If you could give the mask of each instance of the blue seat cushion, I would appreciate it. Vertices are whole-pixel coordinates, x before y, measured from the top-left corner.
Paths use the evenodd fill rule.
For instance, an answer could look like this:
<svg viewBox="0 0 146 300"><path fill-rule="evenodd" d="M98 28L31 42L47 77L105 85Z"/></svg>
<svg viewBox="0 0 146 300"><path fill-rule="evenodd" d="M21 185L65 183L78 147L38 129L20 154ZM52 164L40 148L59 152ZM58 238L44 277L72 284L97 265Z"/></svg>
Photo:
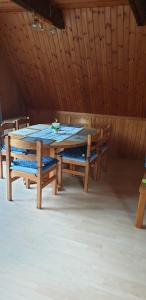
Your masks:
<svg viewBox="0 0 146 300"><path fill-rule="evenodd" d="M11 153L12 152L19 154L26 154L27 153L27 149L25 149L14 147L12 145L11 149ZM2 144L1 149L1 151L6 152L6 145L4 144Z"/></svg>
<svg viewBox="0 0 146 300"><path fill-rule="evenodd" d="M109 147L108 147L107 143L103 143L100 147L100 150L102 154L106 152L107 151Z"/></svg>
<svg viewBox="0 0 146 300"><path fill-rule="evenodd" d="M78 147L74 148L66 149L65 150L60 152L59 154L63 159L64 160L69 160L81 162L85 162L86 160L86 146L81 146L83 147ZM97 153L94 151L92 151L90 157L90 162L97 158Z"/></svg>
<svg viewBox="0 0 146 300"><path fill-rule="evenodd" d="M11 170L15 170L20 171L27 173L37 174L38 170L37 165L37 161L30 160L16 159L11 163ZM42 159L42 170L45 171L49 170L53 165L57 164L58 160L54 158L48 156L44 156Z"/></svg>

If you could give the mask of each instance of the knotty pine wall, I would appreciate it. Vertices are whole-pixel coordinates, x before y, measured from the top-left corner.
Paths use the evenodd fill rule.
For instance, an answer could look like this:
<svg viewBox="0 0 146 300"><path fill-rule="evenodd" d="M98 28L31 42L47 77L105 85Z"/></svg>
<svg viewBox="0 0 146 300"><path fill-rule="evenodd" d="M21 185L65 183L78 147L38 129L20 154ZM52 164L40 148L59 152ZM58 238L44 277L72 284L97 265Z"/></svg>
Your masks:
<svg viewBox="0 0 146 300"><path fill-rule="evenodd" d="M92 128L96 128L100 125L110 124L112 128L111 142L110 147L110 154L112 157L116 157L132 159L138 159L143 160L146 153L146 119L144 118L129 117L123 116L117 116L96 114L80 113L69 112L61 111L54 111L41 110L37 111L32 109L30 112L30 115L32 123L49 123L53 121L57 118L61 123L70 123L70 122L75 124L79 123L80 118L86 118L91 120Z"/></svg>
<svg viewBox="0 0 146 300"><path fill-rule="evenodd" d="M31 28L32 18L32 14L24 11L5 12L4 10L0 12L0 38L8 58L14 71L26 101L27 109L45 109L92 113L112 115L146 117L146 27L137 27L132 13L128 5L110 6L106 7L100 7L69 9L64 9L64 14L66 27L65 30L59 30L54 34L47 32L39 32Z"/></svg>
<svg viewBox="0 0 146 300"><path fill-rule="evenodd" d="M26 111L22 94L18 85L14 77L13 71L12 70L5 58L1 50L0 52L0 101L2 113L2 119L12 118L15 117L22 116L26 114Z"/></svg>
<svg viewBox="0 0 146 300"><path fill-rule="evenodd" d="M56 115L55 111L65 111L58 116L62 122L66 122L68 118L68 114L74 115L74 112L79 112L79 117L85 113L89 114L92 119L92 125L110 123L112 126L112 141L111 154L115 156L135 158L141 158L144 156L146 147L146 122L144 118L146 115L146 27L137 27L135 20L129 6L124 4L118 5L112 4L121 1L108 1L108 7L65 8L64 13L66 26L65 30L59 30L53 35L47 32L39 32L31 28L32 18L31 13L19 10L0 10L0 41L8 61L12 68L25 100L27 112L31 117L32 123L47 122L53 121Z"/></svg>

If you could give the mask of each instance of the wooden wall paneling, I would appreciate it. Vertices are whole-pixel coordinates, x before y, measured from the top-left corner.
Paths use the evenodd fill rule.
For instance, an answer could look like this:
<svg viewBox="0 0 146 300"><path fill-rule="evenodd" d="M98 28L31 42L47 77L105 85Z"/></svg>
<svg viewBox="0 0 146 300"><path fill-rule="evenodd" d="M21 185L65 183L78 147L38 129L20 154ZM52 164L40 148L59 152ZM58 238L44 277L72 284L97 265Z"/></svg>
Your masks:
<svg viewBox="0 0 146 300"><path fill-rule="evenodd" d="M14 46L12 47L13 51L13 60L14 58L13 64L13 68L15 68L15 60L17 60L18 69L19 74L18 75L22 73L22 82L26 83L25 84L25 86L28 96L28 97L32 98L32 94L28 86L29 76L27 76L28 72L27 68L27 64L25 68L24 65L24 57L26 62L26 53L22 44L22 41L20 37L20 29L21 25L19 26L18 27L19 12L16 19L14 14L11 14L10 18L9 37L9 43L10 43ZM18 81L19 83L19 80Z"/></svg>
<svg viewBox="0 0 146 300"><path fill-rule="evenodd" d="M146 135L145 124L143 124L142 129L142 135L143 139L141 139L140 145L140 149L144 149L144 155L146 155L146 150L145 152L146 146Z"/></svg>
<svg viewBox="0 0 146 300"><path fill-rule="evenodd" d="M90 112L94 110L94 105L93 84L93 76L92 71L91 58L90 47L89 43L90 43L89 39L89 35L88 30L89 30L89 26L87 18L87 11L88 10L84 9L82 11L82 30L84 43L85 51L85 56L84 58L86 63L87 69L87 75L89 90L89 97L90 101L88 101L88 110L86 111ZM88 11L89 12L90 8Z"/></svg>
<svg viewBox="0 0 146 300"><path fill-rule="evenodd" d="M100 16L101 14L101 10L102 9L98 8L96 10L96 16L97 20L95 24L96 24L97 28L96 34L97 34L96 44L97 46L97 54L98 62L100 77L100 86L101 90L100 99L99 98L100 102L101 110L102 110L104 106L105 109L105 101L103 85L104 85L104 81L103 66L103 59L102 50L103 52L102 45L102 36L100 30L100 24L101 20Z"/></svg>
<svg viewBox="0 0 146 300"><path fill-rule="evenodd" d="M136 106L139 103L141 103L141 108L137 107L141 110L141 114L144 116L146 116L146 82L146 29L144 26L142 29L142 35L141 52L141 56L139 60L139 64L140 64L138 68L140 72L139 80L139 84L137 90ZM137 80L136 83L137 85Z"/></svg>
<svg viewBox="0 0 146 300"><path fill-rule="evenodd" d="M57 37L55 36L53 36L54 48L56 51L56 62L58 61L59 70L57 71L60 71L59 79L60 81L61 101L60 105L61 107L64 106L64 109L69 109L69 105L71 97L71 96L73 93L73 81L71 86L70 84L70 71L68 67L69 61L68 63L67 51L64 43L63 40L62 32L59 32ZM57 64L56 67L57 69Z"/></svg>
<svg viewBox="0 0 146 300"><path fill-rule="evenodd" d="M52 87L51 74L50 72L48 75L48 68L50 71L50 66L48 66L48 61L46 49L44 40L45 32L38 32L35 30L34 29L34 34L35 38L34 38L36 50L37 50L37 57L36 55L37 61L37 68L40 74L41 82L42 82L41 99L43 94L44 99L41 100L44 101L47 109L55 109L53 98L54 90L55 90L53 85ZM51 97L48 97L48 90L50 93ZM43 92L44 90L44 94Z"/></svg>
<svg viewBox="0 0 146 300"><path fill-rule="evenodd" d="M5 48L5 55L10 63L15 75L17 79L17 82L21 88L21 90L24 96L24 98L25 100L28 96L30 99L30 95L28 90L27 89L27 82L25 81L25 77L23 73L23 71L20 64L19 63L19 59L17 59L17 51L14 45L14 39L12 40L13 35L12 33L11 26L13 25L10 25L11 23L10 17L6 23L5 15L2 14L0 17L1 25L0 30L1 28L1 39L3 47L4 50ZM11 42L11 47L9 47L9 46Z"/></svg>
<svg viewBox="0 0 146 300"><path fill-rule="evenodd" d="M102 7L69 9L65 9L65 14L66 28L62 31L57 30L53 35L47 31L39 32L31 27L32 15L24 11L4 13L0 13L0 37L2 46L10 60L12 68L15 71L17 80L25 96L28 109L31 107L39 110L41 105L42 109L67 110L94 113L136 116L144 116L146 113L146 90L145 86L146 48L146 29L137 27L133 16L129 6L118 5L106 7Z"/></svg>
<svg viewBox="0 0 146 300"><path fill-rule="evenodd" d="M139 143L138 143L140 140L142 126L142 122L139 122L137 119L136 124L136 128L135 135L133 143L133 150L135 154L138 152Z"/></svg>
<svg viewBox="0 0 146 300"><path fill-rule="evenodd" d="M48 37L49 39L49 44L51 52L53 62L54 62L54 72L55 77L54 80L56 84L55 83L55 88L57 88L58 94L58 101L59 107L62 107L62 103L66 102L65 101L64 99L67 99L67 88L65 91L64 86L64 82L65 78L63 64L62 60L62 56L59 55L59 43L57 49L55 46L53 35L52 37Z"/></svg>
<svg viewBox="0 0 146 300"><path fill-rule="evenodd" d="M92 13L92 9L88 9L87 11L86 9L86 18L87 36L87 55L89 74L89 79L90 93L90 97L91 111L93 111L95 106L96 106L95 91L96 89L94 73L94 67L96 63L95 57L93 49L94 45L94 39L93 22Z"/></svg>
<svg viewBox="0 0 146 300"><path fill-rule="evenodd" d="M112 60L111 45L112 41L111 24L111 11L110 7L106 7L105 10L105 34L106 52L107 70L107 89L106 102L107 112L111 112L111 105L110 100L112 96Z"/></svg>
<svg viewBox="0 0 146 300"><path fill-rule="evenodd" d="M88 87L84 84L86 83L85 79L84 68L84 60L82 49L82 37L79 27L80 29L80 10L78 9L74 10L70 10L70 18L71 24L70 22L73 39L73 43L75 51L76 62L76 66L78 74L78 87L79 85L78 101L81 108L82 106L82 101L84 104L85 110L87 110L86 103L88 99L89 102L89 96L87 93L87 89Z"/></svg>
<svg viewBox="0 0 146 300"><path fill-rule="evenodd" d="M52 87L51 77L51 73L47 74L46 68L48 59L47 58L45 47L44 38L45 32L35 30L31 29L33 37L34 43L34 49L36 49L36 57L35 55L37 70L40 76L40 82L41 88L40 93L41 93L40 97L45 104L46 108L51 109L53 109L54 104L53 97L54 91L53 93L54 87ZM32 20L32 16L30 14L30 21ZM44 91L43 95L42 93L42 91ZM50 65L49 68L50 70ZM49 98L48 96L49 93ZM46 79L47 77L47 81Z"/></svg>
<svg viewBox="0 0 146 300"><path fill-rule="evenodd" d="M109 124L112 126L111 147L111 155L114 156L120 157L140 159L144 159L146 144L146 120L144 119L132 117L122 117L105 115L87 114L82 113L64 112L57 112L59 120L62 122L66 122L70 120L72 123L76 123L81 118L92 118L92 127L97 128L95 127L102 126Z"/></svg>
<svg viewBox="0 0 146 300"><path fill-rule="evenodd" d="M136 103L139 104L139 102L141 106L140 108L138 107L141 111L141 113L145 118L146 116L146 29L144 26L142 32L142 36L143 44L142 42L143 48L142 54L141 56L141 60L140 60L143 64L143 70L141 76L141 84L142 82L141 86L138 87L141 88L141 93L138 92L138 88L137 91L137 99ZM141 100L142 98L142 102Z"/></svg>
<svg viewBox="0 0 146 300"><path fill-rule="evenodd" d="M59 37L61 37L60 41L60 45L61 53L63 53L63 60L65 67L65 72L66 78L65 87L66 89L66 82L67 84L68 89L67 92L67 96L66 100L68 108L69 111L70 109L70 105L72 97L73 94L74 96L75 105L78 111L81 108L79 107L80 103L78 100L78 95L77 97L78 91L75 83L75 79L74 74L75 70L73 66L72 56L71 53L70 42L68 36L68 25L66 29L60 33ZM67 25L69 21L69 17L67 13L66 14L66 19Z"/></svg>
<svg viewBox="0 0 146 300"><path fill-rule="evenodd" d="M64 78L64 89L66 93L66 97L65 101L61 101L64 103L65 109L69 110L70 109L70 105L72 96L73 94L74 96L75 105L77 102L76 93L75 89L76 91L74 80L73 71L71 67L72 62L71 60L71 56L68 38L67 31L68 30L62 30L64 31L60 31L58 35L58 40L57 38L56 40L54 35L54 39L56 42L56 48L58 47L58 43L59 43L60 53L58 53L58 58L62 58L62 62L63 66L61 69L63 70L63 74L62 75ZM78 105L77 108L78 110Z"/></svg>
<svg viewBox="0 0 146 300"><path fill-rule="evenodd" d="M66 17L68 21L67 24L68 24L67 29L68 40L69 44L70 52L72 63L72 70L74 81L74 90L77 108L79 112L81 110L80 103L80 98L81 100L83 96L82 93L82 81L80 76L81 72L81 67L79 51L79 45L78 41L77 30L75 26L75 22L72 22L72 17L71 12L70 10L68 14ZM74 10L74 19L76 18L76 14Z"/></svg>
<svg viewBox="0 0 146 300"><path fill-rule="evenodd" d="M135 21L132 13L130 13L130 22L129 35L130 33L129 40L129 81L128 98L128 112L132 114L133 114L131 102L131 100L134 102L136 102L132 100L136 99L135 98L134 87L134 75L135 57L135 42L136 30Z"/></svg>
<svg viewBox="0 0 146 300"><path fill-rule="evenodd" d="M117 37L116 33L117 25L116 19L117 13L117 9L116 7L112 7L111 10L111 17L112 35L112 90L113 92L111 100L111 104L113 108L113 109L115 115L118 111L118 92L117 85L118 79L117 75L118 61L117 41Z"/></svg>
<svg viewBox="0 0 146 300"><path fill-rule="evenodd" d="M106 102L107 94L106 92L108 83L107 82L107 67L106 56L105 39L105 26L104 9L102 8L98 8L99 30L100 42L99 40L101 51L101 57L102 75L102 81L103 99L103 108L105 112L106 114L107 112L107 107Z"/></svg>
<svg viewBox="0 0 146 300"><path fill-rule="evenodd" d="M41 70L40 63L39 54L37 50L38 48L35 37L35 29L34 31L31 27L32 17L31 13L23 13L22 16L25 23L24 26L27 26L24 28L24 32L23 36L26 35L25 46L28 50L28 54L31 60L30 65L30 71L32 71L31 80L31 84L29 87L32 91L33 95L31 103L31 107L35 107L39 105L39 99L41 98L42 92L44 90L44 86L42 76L43 76ZM36 83L37 81L37 85L36 87Z"/></svg>
<svg viewBox="0 0 146 300"><path fill-rule="evenodd" d="M11 21L9 31L10 29L10 35L9 44L13 45L12 49L13 51L13 68L15 68L16 62L18 67L17 80L18 84L21 80L21 86L23 86L24 85L26 90L27 96L26 101L27 99L27 98L32 100L33 94L32 95L32 90L30 90L29 79L29 74L28 70L29 60L27 64L27 55L26 50L23 44L21 32L21 26L18 21L19 19L19 14L22 14L20 13L19 12L16 19L14 14L11 14L10 19ZM21 76L22 73L22 78L18 76Z"/></svg>
<svg viewBox="0 0 146 300"><path fill-rule="evenodd" d="M93 8L93 20L94 34L95 48L96 60L96 64L97 72L96 70L97 82L97 89L98 93L96 93L96 109L100 112L102 112L103 102L103 97L102 80L102 73L101 56L101 50L99 40L100 42L99 29L98 11L98 8Z"/></svg>
<svg viewBox="0 0 146 300"><path fill-rule="evenodd" d="M68 36L68 33L66 29L66 32L63 33L63 39L66 45L69 50L67 53L69 64L69 69L71 73L72 79L71 78L73 85L73 92L75 96L75 106L77 111L81 111L82 110L82 106L81 103L82 99L80 89L80 85L77 84L77 86L76 86L76 82L74 74L74 69L72 59L70 44ZM68 13L66 11L66 16L67 22L68 24L68 19L67 17ZM74 9L74 18L76 18L76 13ZM77 39L77 43L78 41L78 34L75 38ZM78 64L80 64L80 61L75 62ZM80 73L80 70L79 71Z"/></svg>
<svg viewBox="0 0 146 300"><path fill-rule="evenodd" d="M118 101L119 103L118 108L122 113L123 116L125 109L125 104L123 100L123 89L124 91L123 82L123 8L122 6L118 6L117 9L117 41L118 59L118 66L117 73L118 79L117 83L118 93Z"/></svg>
<svg viewBox="0 0 146 300"><path fill-rule="evenodd" d="M123 86L123 99L127 99L128 97L128 92L129 72L129 62L128 64L129 56L128 50L129 40L129 31L130 15L130 11L128 6L126 6L124 7L123 18L123 52L123 57L124 55L123 62L123 81L124 79ZM125 111L126 109L126 104L125 106Z"/></svg>
<svg viewBox="0 0 146 300"><path fill-rule="evenodd" d="M46 31L44 34L44 41L47 53L48 63L48 64L47 68L50 69L50 76L52 80L52 89L53 89L55 94L54 97L55 97L54 100L53 107L55 106L56 108L56 100L57 98L58 106L59 107L61 107L61 96L62 98L60 91L60 77L59 79L60 74L58 71L56 74L56 64L54 60L54 56L52 48L53 49L51 44L52 40L52 36L48 35L48 34ZM49 90L48 88L48 92L49 94Z"/></svg>
<svg viewBox="0 0 146 300"><path fill-rule="evenodd" d="M91 93L89 85L89 63L87 59L87 29L85 17L86 19L85 10L86 9L81 9L83 10L80 10L79 16L76 20L79 39L80 53L82 64L82 68L83 86L85 96L84 107L84 108L86 112L90 112L91 110L91 102L90 93ZM78 14L78 10L76 10L77 12Z"/></svg>
<svg viewBox="0 0 146 300"><path fill-rule="evenodd" d="M7 59L6 51L0 46L0 103L2 115L2 120L10 118L13 118L25 115L26 111L25 105L24 102L23 94L21 93L20 86L17 84L14 72L12 70L10 62Z"/></svg>
<svg viewBox="0 0 146 300"><path fill-rule="evenodd" d="M27 89L29 92L31 99L33 99L34 95L32 87L33 85L33 73L35 72L32 72L31 65L32 61L31 60L31 56L28 50L28 46L26 40L26 29L24 33L23 31L23 27L25 26L23 22L23 17L21 12L19 13L17 13L17 19L16 19L14 14L11 15L12 24L13 24L12 30L13 36L12 34L12 39L14 39L13 34L16 38L15 39L15 50L17 53L17 58L19 63L22 67L22 71L24 75L23 75L26 79L26 83Z"/></svg>

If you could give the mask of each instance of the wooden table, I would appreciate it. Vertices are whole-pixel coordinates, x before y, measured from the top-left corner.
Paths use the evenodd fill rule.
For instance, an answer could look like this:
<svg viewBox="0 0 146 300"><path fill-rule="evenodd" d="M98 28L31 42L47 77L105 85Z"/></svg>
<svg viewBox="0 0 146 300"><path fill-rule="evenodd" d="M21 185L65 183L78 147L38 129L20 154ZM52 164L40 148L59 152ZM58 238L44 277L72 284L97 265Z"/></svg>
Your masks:
<svg viewBox="0 0 146 300"><path fill-rule="evenodd" d="M87 128L77 127L69 125L62 125L71 128L78 128L79 132L75 133L76 134L71 134L71 136L61 141L55 141L55 140L47 144L47 138L49 141L49 133L46 139L46 137L43 138L43 134L45 129L50 129L51 125L49 124L36 124L38 125L33 125L25 128L10 132L9 135L15 139L23 139L31 141L36 141L40 139L45 143L46 141L46 148L49 148L49 154L54 157L55 155L56 149L64 148L68 148L81 146L86 144L88 134L94 135L96 132L96 130L92 128ZM38 134L39 138L32 137ZM61 131L58 131L58 135L60 134L61 136Z"/></svg>
<svg viewBox="0 0 146 300"><path fill-rule="evenodd" d="M15 139L22 139L26 141L30 141L34 142L38 140L42 140L45 145L46 142L46 155L50 155L52 157L56 157L58 150L66 148L69 148L81 146L86 144L87 142L87 138L89 134L92 135L96 134L97 130L92 128L75 127L75 125L73 126L69 125L65 127L69 127L72 132L76 129L78 132L74 134L71 133L70 137L65 138L61 141L52 141L49 143L47 143L47 139L49 141L52 134L51 124L38 124L36 125L30 126L25 128L13 131L8 134ZM46 135L44 139L44 136L43 138L45 130L49 132L50 130L50 135L48 134L46 139ZM61 190L61 186L58 185L58 190ZM40 138L34 137L32 136L37 136ZM61 129L60 131L60 136L61 134ZM59 135L59 130L57 134ZM62 129L62 124L61 127Z"/></svg>

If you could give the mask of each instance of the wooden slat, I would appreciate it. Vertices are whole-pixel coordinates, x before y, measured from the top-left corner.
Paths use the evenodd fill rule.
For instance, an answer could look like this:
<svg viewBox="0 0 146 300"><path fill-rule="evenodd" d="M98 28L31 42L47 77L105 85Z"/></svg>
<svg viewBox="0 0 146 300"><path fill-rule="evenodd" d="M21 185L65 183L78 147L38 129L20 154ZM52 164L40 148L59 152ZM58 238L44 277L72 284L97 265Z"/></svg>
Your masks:
<svg viewBox="0 0 146 300"><path fill-rule="evenodd" d="M119 157L136 158L136 159L140 158L144 159L146 146L146 120L141 118L127 117L114 116L104 115L88 114L68 112L57 112L58 118L62 123L66 121L67 117L71 119L73 123L78 123L80 119L84 119L91 120L91 126L95 128L109 124L110 124L112 128L111 145L111 150L110 148L111 155Z"/></svg>
<svg viewBox="0 0 146 300"><path fill-rule="evenodd" d="M146 79L145 75L146 61L146 27L138 28L129 6L121 5L115 6L87 8L66 9L64 13L66 28L62 31L58 30L53 34L47 31L39 31L32 29L32 14L24 11L11 14L5 13L0 13L0 37L1 47L6 58L14 71L17 83L20 87L25 101L27 111L34 109L38 111L37 119L41 118L41 111L46 110L45 119L48 122L51 115L50 111L57 110L61 110L112 115L123 115L144 117L146 114Z"/></svg>
<svg viewBox="0 0 146 300"><path fill-rule="evenodd" d="M58 4L59 7L66 8L85 8L100 7L121 5L125 5L128 4L128 0L55 0L55 3ZM24 11L24 8L20 7L22 6L17 5L13 2L9 0L2 0L0 3L0 12L13 12Z"/></svg>

